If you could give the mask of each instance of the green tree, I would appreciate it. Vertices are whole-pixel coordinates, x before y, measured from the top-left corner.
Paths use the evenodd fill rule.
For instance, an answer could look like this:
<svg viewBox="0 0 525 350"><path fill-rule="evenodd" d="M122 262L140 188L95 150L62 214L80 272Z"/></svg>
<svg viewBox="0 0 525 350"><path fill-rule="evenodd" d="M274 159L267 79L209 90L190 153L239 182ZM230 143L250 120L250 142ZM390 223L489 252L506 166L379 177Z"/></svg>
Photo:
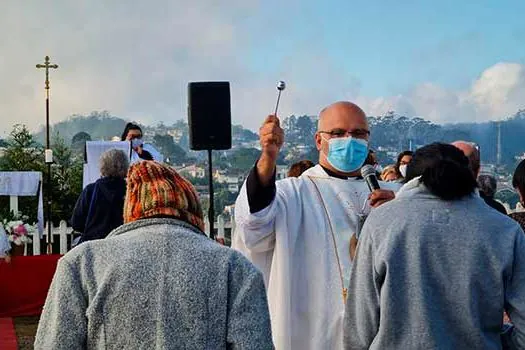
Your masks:
<svg viewBox="0 0 525 350"><path fill-rule="evenodd" d="M229 158L229 162L234 168L242 171L246 171L252 168L260 155L260 151L254 148L242 148L235 151Z"/></svg>
<svg viewBox="0 0 525 350"><path fill-rule="evenodd" d="M0 169L14 171L42 171L44 167L43 160L44 156L42 146L36 142L31 134L28 130L25 125L16 124L13 128L7 141L7 148L0 162Z"/></svg>
<svg viewBox="0 0 525 350"><path fill-rule="evenodd" d="M43 172L44 168L44 156L42 146L38 144L28 130L25 125L15 125L12 130L9 137L6 141L7 146L4 155L0 160L0 170L5 171L38 171ZM29 216L29 222L36 222L37 218L37 206L38 202L36 197L19 197L19 210L25 215ZM9 211L9 198L5 196L0 197L0 215L5 218Z"/></svg>
<svg viewBox="0 0 525 350"><path fill-rule="evenodd" d="M90 135L88 133L81 131L74 135L71 141L71 150L73 151L73 155L82 158L85 151L86 142L92 140Z"/></svg>
<svg viewBox="0 0 525 350"><path fill-rule="evenodd" d="M64 139L57 133L53 139L52 145L54 153L54 163L52 166L52 187L53 191L52 204L52 219L56 225L61 220L69 220L73 211L76 201L82 190L83 163L81 158L73 157L73 150L67 146Z"/></svg>
<svg viewBox="0 0 525 350"><path fill-rule="evenodd" d="M243 128L242 125L233 125L232 128L232 138L233 140L246 141L255 141L259 139L258 135L250 130L246 129Z"/></svg>
<svg viewBox="0 0 525 350"><path fill-rule="evenodd" d="M298 135L298 139L301 143L305 143L309 144L309 143L313 142L315 132L317 128L315 123L313 121L309 116L304 115L297 118L296 126Z"/></svg>
<svg viewBox="0 0 525 350"><path fill-rule="evenodd" d="M153 141L154 145L158 148L160 152L164 157L167 163L174 164L181 164L186 161L187 156L185 151L178 145L174 141L172 136L168 135L162 135L156 134Z"/></svg>

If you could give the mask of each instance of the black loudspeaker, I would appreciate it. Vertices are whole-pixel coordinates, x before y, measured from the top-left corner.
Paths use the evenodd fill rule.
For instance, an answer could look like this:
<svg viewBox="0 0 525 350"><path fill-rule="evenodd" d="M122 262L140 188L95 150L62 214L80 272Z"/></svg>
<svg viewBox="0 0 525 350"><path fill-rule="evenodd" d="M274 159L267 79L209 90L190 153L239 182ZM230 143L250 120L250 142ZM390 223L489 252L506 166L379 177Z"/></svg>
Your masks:
<svg viewBox="0 0 525 350"><path fill-rule="evenodd" d="M189 136L190 148L193 150L223 150L231 148L231 120L230 87L229 82L192 82L188 84L188 114Z"/></svg>

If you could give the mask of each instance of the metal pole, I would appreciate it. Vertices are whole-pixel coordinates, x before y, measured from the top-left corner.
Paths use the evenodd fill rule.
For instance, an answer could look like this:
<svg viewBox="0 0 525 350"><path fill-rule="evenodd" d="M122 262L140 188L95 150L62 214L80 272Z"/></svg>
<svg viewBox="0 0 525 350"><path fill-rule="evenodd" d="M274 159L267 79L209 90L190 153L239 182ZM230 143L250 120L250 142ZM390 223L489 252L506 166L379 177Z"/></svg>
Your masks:
<svg viewBox="0 0 525 350"><path fill-rule="evenodd" d="M209 208L208 215L210 231L209 235L211 239L214 239L215 235L214 234L214 192L213 185L212 162L212 150L208 148L208 162L209 184Z"/></svg>
<svg viewBox="0 0 525 350"><path fill-rule="evenodd" d="M52 222L51 218L52 194L51 186L52 176L52 172L51 163L47 162L47 184L48 182L47 191L47 202L46 209L47 223L47 227L46 248L47 254L52 254L52 245L51 241L52 229L51 230ZM46 90L46 149L50 149L50 136L49 103L49 90Z"/></svg>
<svg viewBox="0 0 525 350"><path fill-rule="evenodd" d="M44 68L46 76L45 82L46 98L46 139L45 162L47 166L47 198L46 209L47 223L48 227L47 229L46 248L47 254L52 254L51 236L52 232L51 228L52 222L51 218L52 192L51 187L52 175L51 171L52 169L51 165L53 161L52 159L52 154L50 146L50 134L49 91L49 68L57 69L58 65L54 64L50 64L50 59L48 55L45 58L44 64L37 64L36 67L38 69ZM48 152L51 154L48 160Z"/></svg>

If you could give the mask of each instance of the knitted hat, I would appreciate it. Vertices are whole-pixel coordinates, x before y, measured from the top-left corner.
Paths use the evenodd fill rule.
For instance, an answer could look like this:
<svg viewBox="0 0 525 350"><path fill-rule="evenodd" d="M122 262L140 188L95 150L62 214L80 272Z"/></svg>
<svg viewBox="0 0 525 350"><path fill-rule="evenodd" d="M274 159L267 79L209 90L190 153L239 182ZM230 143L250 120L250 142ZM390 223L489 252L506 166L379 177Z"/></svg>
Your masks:
<svg viewBox="0 0 525 350"><path fill-rule="evenodd" d="M162 164L152 161L141 161L132 165L129 170L127 180L127 190L124 211L124 222L126 223L145 218L161 215L168 216L172 216L191 224L204 231L203 214L197 194L191 183L182 177L172 168Z"/></svg>

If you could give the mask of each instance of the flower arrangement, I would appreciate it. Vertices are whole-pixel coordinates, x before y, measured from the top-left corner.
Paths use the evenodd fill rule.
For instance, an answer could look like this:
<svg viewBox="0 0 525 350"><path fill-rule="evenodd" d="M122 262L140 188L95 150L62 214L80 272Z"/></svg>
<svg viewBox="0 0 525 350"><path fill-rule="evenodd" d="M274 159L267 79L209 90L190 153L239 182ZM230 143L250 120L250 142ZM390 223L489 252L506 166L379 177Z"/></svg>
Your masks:
<svg viewBox="0 0 525 350"><path fill-rule="evenodd" d="M23 221L11 221L4 223L5 232L8 236L9 242L19 246L27 244L32 242L31 238L28 236L32 236L35 231L35 227L28 224L24 224Z"/></svg>
<svg viewBox="0 0 525 350"><path fill-rule="evenodd" d="M7 235L9 242L15 245L21 246L32 242L31 236L38 231L35 225L31 225L27 223L28 217L20 214L16 215L12 215L11 218L7 218L3 219L1 223Z"/></svg>

